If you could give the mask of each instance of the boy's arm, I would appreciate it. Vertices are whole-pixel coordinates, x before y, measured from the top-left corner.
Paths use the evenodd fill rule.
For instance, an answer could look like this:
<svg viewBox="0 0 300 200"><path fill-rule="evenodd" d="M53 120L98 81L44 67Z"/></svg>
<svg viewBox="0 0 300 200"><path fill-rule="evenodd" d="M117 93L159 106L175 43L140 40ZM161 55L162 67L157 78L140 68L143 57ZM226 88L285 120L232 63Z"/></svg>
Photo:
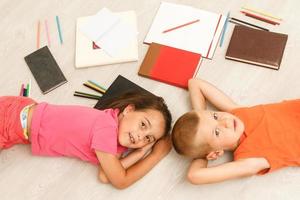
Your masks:
<svg viewBox="0 0 300 200"><path fill-rule="evenodd" d="M123 167L121 162L117 156L107 153L99 151L96 151L96 154L100 162L101 167L106 176L111 184L117 188L120 189L126 188L138 180L149 172L165 155L167 155L171 148L171 142L169 137L158 140L153 148L152 152L145 158L136 163L127 169Z"/></svg>
<svg viewBox="0 0 300 200"><path fill-rule="evenodd" d="M235 103L232 99L225 94L214 86L206 81L199 79L190 79L188 84L189 94L190 92L190 97L193 109L198 110L202 110L206 109L206 103L205 101L206 99L219 109L222 111L226 111L226 112L239 107L239 105Z"/></svg>
<svg viewBox="0 0 300 200"><path fill-rule="evenodd" d="M267 160L263 158L246 158L248 159L243 159L226 163L220 165L207 168L207 160L201 159L197 159L192 162L188 171L187 179L193 184L203 184L214 183L223 181L231 179L239 178L253 175L257 174L261 170L269 168L270 166Z"/></svg>

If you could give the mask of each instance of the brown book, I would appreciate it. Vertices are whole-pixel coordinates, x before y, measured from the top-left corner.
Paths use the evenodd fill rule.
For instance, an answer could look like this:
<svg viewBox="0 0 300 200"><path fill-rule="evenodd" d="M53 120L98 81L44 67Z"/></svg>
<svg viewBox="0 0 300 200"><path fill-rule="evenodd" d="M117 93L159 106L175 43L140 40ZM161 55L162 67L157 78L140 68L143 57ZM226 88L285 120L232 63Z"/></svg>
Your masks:
<svg viewBox="0 0 300 200"><path fill-rule="evenodd" d="M278 70L280 66L288 36L289 35L272 32L255 29L243 26L235 26L226 54L225 58L247 63L261 66L269 68Z"/></svg>

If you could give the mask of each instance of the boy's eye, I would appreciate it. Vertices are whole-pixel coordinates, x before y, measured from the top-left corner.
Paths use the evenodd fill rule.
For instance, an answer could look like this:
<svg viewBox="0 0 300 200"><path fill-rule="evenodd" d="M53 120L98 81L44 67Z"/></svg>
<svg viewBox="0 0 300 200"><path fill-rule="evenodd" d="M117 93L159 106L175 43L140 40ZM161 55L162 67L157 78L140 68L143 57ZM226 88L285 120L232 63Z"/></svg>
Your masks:
<svg viewBox="0 0 300 200"><path fill-rule="evenodd" d="M213 113L213 118L216 120L218 120L218 116L217 113Z"/></svg>
<svg viewBox="0 0 300 200"><path fill-rule="evenodd" d="M141 127L144 128L146 127L146 124L143 122L141 122Z"/></svg>
<svg viewBox="0 0 300 200"><path fill-rule="evenodd" d="M217 128L216 127L215 131L214 131L216 136L218 137L220 133L220 130Z"/></svg>

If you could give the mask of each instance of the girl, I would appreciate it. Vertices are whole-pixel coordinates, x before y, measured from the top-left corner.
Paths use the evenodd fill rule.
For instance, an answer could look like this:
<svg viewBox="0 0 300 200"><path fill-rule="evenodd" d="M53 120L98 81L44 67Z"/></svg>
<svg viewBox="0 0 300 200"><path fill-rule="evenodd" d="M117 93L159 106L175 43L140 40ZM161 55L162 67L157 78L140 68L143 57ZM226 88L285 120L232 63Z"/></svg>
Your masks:
<svg viewBox="0 0 300 200"><path fill-rule="evenodd" d="M258 174L265 174L284 167L293 166L300 166L300 136L299 132L300 126L300 100L292 100L269 104L252 106L253 107L242 107L237 104L226 95L208 82L200 79L193 79L189 81L189 89L193 110L180 117L175 124L172 133L172 138L175 150L181 154L194 158L189 168L187 177L190 182L194 184L200 184L211 183ZM207 167L208 160L213 160L223 155L224 151L234 151L234 161L211 167ZM223 112L218 112L210 110L206 110L206 99L210 102Z"/></svg>
<svg viewBox="0 0 300 200"><path fill-rule="evenodd" d="M32 99L24 97L0 97L0 149L5 149L10 147L15 144L31 144L32 153L35 155L50 156L63 156L76 157L89 162L99 165L99 177L102 182L106 183L110 182L114 186L120 189L128 187L142 177L170 151L171 147L170 140L167 135L170 129L171 123L171 115L163 99L153 95L137 93L127 93L122 96L110 104L109 109L101 110L80 106L53 105L46 103L37 103ZM121 155L128 149L135 149L125 157ZM153 147L152 151L145 158L145 154Z"/></svg>

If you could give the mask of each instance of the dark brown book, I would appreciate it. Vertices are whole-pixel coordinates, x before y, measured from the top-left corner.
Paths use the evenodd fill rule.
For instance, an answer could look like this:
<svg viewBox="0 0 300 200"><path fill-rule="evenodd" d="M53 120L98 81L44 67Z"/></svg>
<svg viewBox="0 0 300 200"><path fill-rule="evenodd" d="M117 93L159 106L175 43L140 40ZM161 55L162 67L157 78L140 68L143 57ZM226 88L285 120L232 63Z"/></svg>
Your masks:
<svg viewBox="0 0 300 200"><path fill-rule="evenodd" d="M286 44L289 35L278 33L265 31L251 28L243 26L238 26L236 25L233 32L226 54L225 58L238 61L265 67L278 70L280 66Z"/></svg>
<svg viewBox="0 0 300 200"><path fill-rule="evenodd" d="M94 108L102 110L108 108L108 105L113 101L123 94L129 92L137 92L150 94L154 95L145 89L126 78L120 75L113 81L113 82L102 96L94 107Z"/></svg>

